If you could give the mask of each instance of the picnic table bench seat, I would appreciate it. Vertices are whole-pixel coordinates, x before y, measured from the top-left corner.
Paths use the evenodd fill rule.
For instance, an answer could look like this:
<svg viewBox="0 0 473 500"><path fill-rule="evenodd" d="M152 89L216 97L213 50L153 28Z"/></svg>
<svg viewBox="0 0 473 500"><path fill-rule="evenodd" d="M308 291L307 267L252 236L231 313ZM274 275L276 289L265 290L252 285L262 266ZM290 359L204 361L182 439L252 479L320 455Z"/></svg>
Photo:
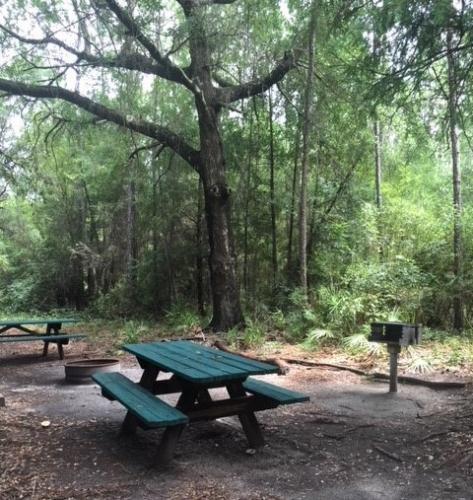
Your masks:
<svg viewBox="0 0 473 500"><path fill-rule="evenodd" d="M53 343L57 345L60 360L64 359L64 353L63 346L69 343L70 339L80 339L86 337L86 335L78 334L68 334L61 331L63 324L69 324L76 323L78 320L63 318L51 318L47 319L19 319L4 321L0 321L0 343L44 341L43 356L47 356L49 344ZM45 325L45 332L42 333L29 327L34 326ZM10 330L18 330L23 333L18 334L4 333Z"/></svg>
<svg viewBox="0 0 473 500"><path fill-rule="evenodd" d="M16 335L0 336L0 343L9 342L41 341L54 343L55 342L59 342L64 344L68 343L70 339L78 339L87 337L83 334L71 334L49 335Z"/></svg>
<svg viewBox="0 0 473 500"><path fill-rule="evenodd" d="M309 401L309 396L298 392L294 391L252 378L248 378L243 384L243 387L247 392L265 397L275 401L279 405L284 405Z"/></svg>
<svg viewBox="0 0 473 500"><path fill-rule="evenodd" d="M177 409L171 406L157 397L147 390L129 379L120 373L112 372L114 373L99 373L92 376L93 380L102 388L102 394L109 399L118 401L130 411L140 422L145 428L155 428L186 424L189 420L187 416Z"/></svg>

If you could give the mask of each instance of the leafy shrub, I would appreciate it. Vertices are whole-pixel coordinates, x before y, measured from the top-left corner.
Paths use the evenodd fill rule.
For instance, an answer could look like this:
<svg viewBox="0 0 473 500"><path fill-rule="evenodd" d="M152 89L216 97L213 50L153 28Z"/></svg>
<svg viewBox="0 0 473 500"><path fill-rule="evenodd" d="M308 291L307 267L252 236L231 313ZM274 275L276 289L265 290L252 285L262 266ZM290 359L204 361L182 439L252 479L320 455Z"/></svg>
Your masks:
<svg viewBox="0 0 473 500"><path fill-rule="evenodd" d="M264 325L257 321L249 319L246 323L246 327L244 331L243 342L246 347L256 347L261 345L265 342L266 338L266 333Z"/></svg>
<svg viewBox="0 0 473 500"><path fill-rule="evenodd" d="M196 312L191 310L183 304L177 303L168 310L165 317L166 326L173 331L180 332L186 331L201 326L202 319Z"/></svg>
<svg viewBox="0 0 473 500"><path fill-rule="evenodd" d="M429 289L430 276L422 273L413 261L400 256L391 262L374 263L359 263L349 266L339 285L323 286L316 291L316 302L315 309L318 313L324 325L329 326L337 331L347 335L354 333L363 325L376 320L399 320L409 322L415 322L420 313L423 298Z"/></svg>
<svg viewBox="0 0 473 500"><path fill-rule="evenodd" d="M123 343L137 343L141 340L142 336L148 332L148 327L143 323L132 320L125 322L122 332Z"/></svg>
<svg viewBox="0 0 473 500"><path fill-rule="evenodd" d="M353 355L357 355L364 354L372 356L377 356L381 354L384 350L384 346L379 343L373 342L369 342L367 336L367 332L361 332L359 333L353 334L343 339L343 344L345 348L349 353Z"/></svg>

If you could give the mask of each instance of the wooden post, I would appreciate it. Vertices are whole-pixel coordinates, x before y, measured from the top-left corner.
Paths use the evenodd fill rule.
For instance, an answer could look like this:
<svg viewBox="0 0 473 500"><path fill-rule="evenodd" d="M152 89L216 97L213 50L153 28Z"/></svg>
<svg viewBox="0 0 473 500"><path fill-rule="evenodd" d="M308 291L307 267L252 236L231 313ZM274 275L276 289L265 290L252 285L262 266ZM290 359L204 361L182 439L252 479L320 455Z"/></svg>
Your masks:
<svg viewBox="0 0 473 500"><path fill-rule="evenodd" d="M397 381L398 375L397 377L398 367L398 357L401 350L401 346L396 343L388 343L387 346L388 352L390 356L390 372L389 393L397 393Z"/></svg>

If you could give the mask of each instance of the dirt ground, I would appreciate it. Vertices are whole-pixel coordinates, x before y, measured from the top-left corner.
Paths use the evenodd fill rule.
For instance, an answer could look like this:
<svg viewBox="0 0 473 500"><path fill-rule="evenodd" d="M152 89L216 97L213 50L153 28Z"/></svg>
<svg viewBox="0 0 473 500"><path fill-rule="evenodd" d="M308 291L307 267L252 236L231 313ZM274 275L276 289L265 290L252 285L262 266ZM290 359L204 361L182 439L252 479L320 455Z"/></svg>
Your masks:
<svg viewBox="0 0 473 500"><path fill-rule="evenodd" d="M327 368L292 367L288 375L263 377L269 381L310 394L311 402L258 413L267 444L260 450L249 450L237 419L231 418L188 426L180 441L174 462L166 470L153 467L153 457L162 431L140 431L133 437L119 437L117 433L125 412L119 403L106 401L95 384L73 385L64 383L64 368L53 349L48 358L40 358L41 345L18 343L0 347L0 392L5 396L6 406L0 409L0 499L158 499L175 500L198 499L226 500L327 499L473 499L473 395L471 388L435 391L424 387L402 385L397 395L388 394L386 382L372 382L357 375ZM84 341L65 347L68 360L94 354ZM131 357L123 356L120 370L135 381L142 372ZM49 428L40 425L45 420L51 421Z"/></svg>

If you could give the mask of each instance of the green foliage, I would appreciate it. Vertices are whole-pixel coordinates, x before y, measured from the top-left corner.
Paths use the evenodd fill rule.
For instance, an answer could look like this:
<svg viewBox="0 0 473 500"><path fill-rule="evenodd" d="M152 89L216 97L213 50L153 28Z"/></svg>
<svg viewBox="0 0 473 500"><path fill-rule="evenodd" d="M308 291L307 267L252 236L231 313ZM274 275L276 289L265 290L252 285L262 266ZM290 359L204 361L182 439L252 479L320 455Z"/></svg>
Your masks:
<svg viewBox="0 0 473 500"><path fill-rule="evenodd" d="M460 292L465 301L466 326L473 329L473 186L464 181L464 275L459 283L452 271L451 161L446 143L446 71L444 43L447 28L456 30L458 48L455 52L460 94L457 99L461 112L461 161L465 181L473 175L473 164L468 135L473 118L471 57L472 9L467 4L452 17L451 2L369 2L352 9L340 9L339 2L318 2L315 101L309 151L309 301L297 286L299 179L293 171L300 172L301 102L305 89L304 63L270 91L274 114L270 116L268 95L222 107L220 118L232 204L237 268L248 319L246 333L229 333L251 347L273 334L314 349L345 338L348 351L370 353L377 348L364 338L366 325L375 320L422 322L438 329L452 326L452 298ZM0 101L1 142L0 187L9 186L0 203L0 304L1 312L65 307L83 310L107 318L165 317L168 329L180 333L206 324L197 313L197 261L205 264L209 250L197 174L169 149L151 148L146 138L113 125L91 123L89 114L52 99L46 108L21 101L22 130L14 133L11 121L19 118L20 100ZM0 77L71 84L67 75L77 72L81 85L91 85L88 94L100 103L137 119L168 125L196 148L199 136L192 93L166 80L103 67L90 78L93 64L79 64L62 75L44 67L50 55L41 44L32 52L15 37L0 35L4 58ZM287 49L306 46L309 2L301 1L250 1L203 9L203 25L207 27L215 77L251 80L268 72ZM135 18L149 27L159 23L159 9L169 9L169 26L157 42L181 68L189 65L187 24L179 7L148 0L136 4ZM60 38L65 35L62 2L5 2L6 24L23 32L29 21ZM90 23L91 48L109 58L111 46L122 41L123 30L103 26L85 1L82 23L68 22L69 37L80 39L83 23ZM383 130L382 208L374 205L373 123L375 116ZM203 305L210 310L212 298L209 272L202 271ZM460 346L451 339L449 364L467 362ZM274 205L270 199L270 155L275 160ZM276 239L278 267L274 278L270 238ZM372 43L375 34L383 47L374 55ZM270 148L270 117L274 128L274 148ZM132 323L128 334L132 339L140 328ZM292 242L289 238L290 215L294 213ZM272 208L277 218L273 236ZM136 214L131 229L130 212Z"/></svg>
<svg viewBox="0 0 473 500"><path fill-rule="evenodd" d="M323 345L331 343L337 338L333 331L326 329L321 329L315 328L310 331L305 339L302 344L304 348L311 350L315 350Z"/></svg>
<svg viewBox="0 0 473 500"><path fill-rule="evenodd" d="M369 342L367 338L367 332L366 331L354 334L353 334L343 339L343 345L345 349L349 354L354 355L360 355L360 354L372 356L378 356L385 350L383 345L379 343L373 342Z"/></svg>
<svg viewBox="0 0 473 500"><path fill-rule="evenodd" d="M265 342L266 338L266 334L264 326L260 322L249 319L247 322L246 327L243 333L242 343L244 347L256 347L261 346Z"/></svg>
<svg viewBox="0 0 473 500"><path fill-rule="evenodd" d="M121 336L124 344L128 344L139 343L144 335L148 332L148 327L144 323L132 320L126 321L121 332Z"/></svg>
<svg viewBox="0 0 473 500"><path fill-rule="evenodd" d="M172 306L165 314L165 323L167 328L173 332L187 332L193 329L201 326L202 318L198 316L198 314L191 310L186 305L178 303Z"/></svg>

